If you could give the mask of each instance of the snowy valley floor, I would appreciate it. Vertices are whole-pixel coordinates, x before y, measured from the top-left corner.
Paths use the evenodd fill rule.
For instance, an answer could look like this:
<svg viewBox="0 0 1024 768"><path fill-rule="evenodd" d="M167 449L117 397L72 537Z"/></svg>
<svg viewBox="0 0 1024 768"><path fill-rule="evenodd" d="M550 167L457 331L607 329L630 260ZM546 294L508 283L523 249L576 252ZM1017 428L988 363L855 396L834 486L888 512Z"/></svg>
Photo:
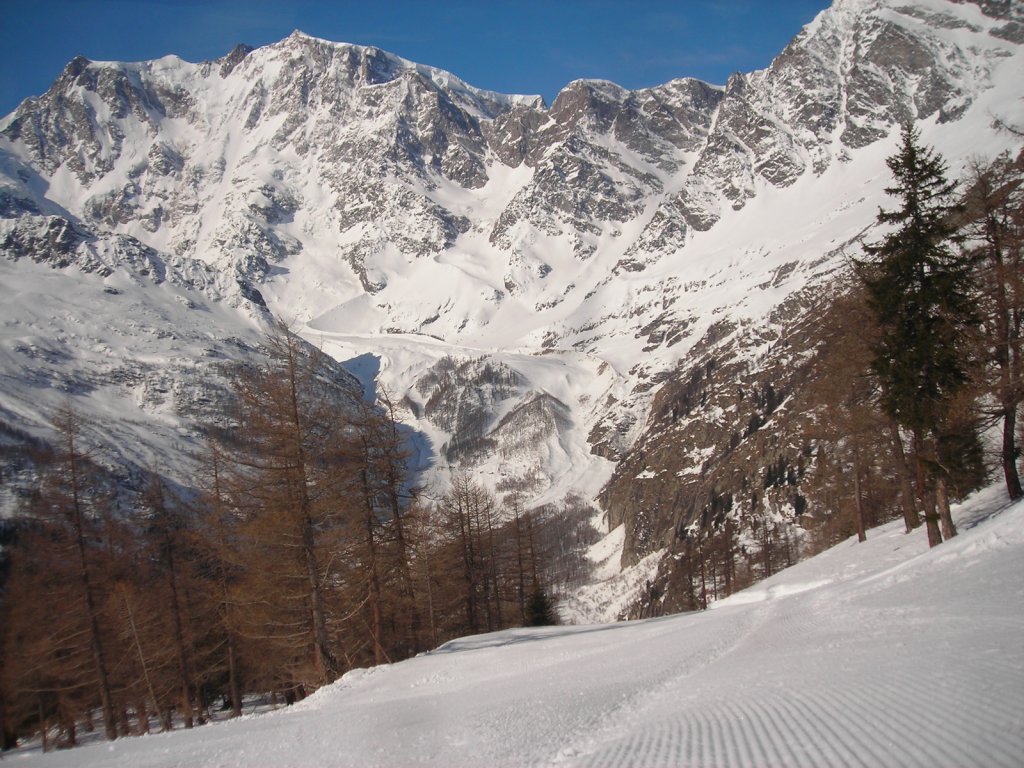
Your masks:
<svg viewBox="0 0 1024 768"><path fill-rule="evenodd" d="M508 631L458 640L404 663L354 672L290 709L196 729L93 745L62 753L16 753L3 760L13 767L70 766L283 768L287 766L884 766L1019 766L1024 764L1024 503L1007 507L998 488L978 495L957 512L962 535L928 552L923 529L906 536L899 522L870 531L865 545L850 541L721 602L708 612L623 624Z"/></svg>

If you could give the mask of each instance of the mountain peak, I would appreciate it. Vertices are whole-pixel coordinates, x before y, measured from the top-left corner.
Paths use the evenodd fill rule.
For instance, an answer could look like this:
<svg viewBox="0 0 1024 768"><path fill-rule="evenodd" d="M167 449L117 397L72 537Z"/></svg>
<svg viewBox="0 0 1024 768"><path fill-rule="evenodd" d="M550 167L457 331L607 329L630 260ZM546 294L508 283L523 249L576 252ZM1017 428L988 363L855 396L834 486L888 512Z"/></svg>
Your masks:
<svg viewBox="0 0 1024 768"><path fill-rule="evenodd" d="M231 73L237 65L249 55L254 49L250 46L239 43L229 53L220 60L221 64L220 71L221 76L225 77Z"/></svg>
<svg viewBox="0 0 1024 768"><path fill-rule="evenodd" d="M64 68L62 72L62 76L73 78L81 74L92 62L84 56L80 54L72 58Z"/></svg>
<svg viewBox="0 0 1024 768"><path fill-rule="evenodd" d="M190 65L177 58L115 66L74 58L45 97L23 104L16 117L0 124L0 266L23 271L27 262L79 269L82 281L142 281L141 272L168 274L159 291L178 290L175 307L218 306L225 312L278 313L301 321L356 354L403 347L394 358L426 360L434 351L409 351L423 337L455 356L486 348L532 375L538 368L507 350L539 350L586 386L553 384L547 393L576 410L566 441L566 478L591 456L623 456L633 448L659 385L704 341L704 350L728 333L730 318L765 312L803 284L838 270L837 244L851 241L874 215L885 147L865 148L890 136L897 121L916 118L951 148L1000 148L1012 139L993 137L990 112L1013 125L1021 121L1015 80L1022 59L1012 44L985 33L1000 24L972 6L929 0L842 0L821 15L764 71L731 77L725 88L686 78L634 91L603 80L574 80L548 110L537 96L511 96L477 89L451 73L368 46L331 42L297 30L282 41L255 49L240 45L219 60ZM413 371L395 363L386 386L415 400ZM34 414L36 391L26 386L21 410ZM434 445L453 436L422 422ZM621 481L630 500L641 466ZM12 371L28 363L11 351ZM552 470L550 483L569 485Z"/></svg>

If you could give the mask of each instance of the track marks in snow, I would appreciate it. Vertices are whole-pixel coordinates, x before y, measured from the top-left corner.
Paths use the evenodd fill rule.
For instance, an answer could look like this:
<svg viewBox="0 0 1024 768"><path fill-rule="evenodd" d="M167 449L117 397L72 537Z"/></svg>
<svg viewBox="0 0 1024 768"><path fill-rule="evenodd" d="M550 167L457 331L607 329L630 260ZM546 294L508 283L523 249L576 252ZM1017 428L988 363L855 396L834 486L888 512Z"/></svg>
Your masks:
<svg viewBox="0 0 1024 768"><path fill-rule="evenodd" d="M679 671L646 695L634 695L622 714L590 739L562 752L553 762L566 765L617 768L668 766L795 766L813 768L949 768L965 766L1019 766L1024 742L1024 667L1019 650L1021 599L1011 586L1022 573L1011 551L989 547L988 575L978 575L972 562L976 545L963 542L908 563L899 580L857 579L825 589L765 590L766 598L725 605L711 614L752 612L752 616L717 626L720 632L733 633L729 646L695 651L682 671L668 654L651 662ZM1003 605L979 599L994 582L1007 585ZM963 567L952 582L944 570L958 562ZM924 597L946 593L951 603ZM681 634L680 645L692 642Z"/></svg>
<svg viewBox="0 0 1024 768"><path fill-rule="evenodd" d="M993 707L980 707L977 696L960 699L954 694L923 710L920 704L935 692L918 676L907 674L894 677L887 686L876 680L862 681L809 695L796 691L766 693L750 691L725 700L693 696L649 708L647 716L586 754L565 755L555 762L597 768L649 768L678 765L735 767L760 766L788 766L812 768L936 768L944 766L1017 766L1024 743L1019 722L992 723L987 716ZM1012 712L1021 712L1021 697L997 698ZM958 722L955 728L940 725Z"/></svg>
<svg viewBox="0 0 1024 768"><path fill-rule="evenodd" d="M759 605L728 613L728 620L709 622L710 614L692 616L692 623L683 631L670 632L672 625L663 619L665 631L636 644L625 650L636 658L643 671L632 684L629 691L603 713L598 727L593 730L577 729L577 736L571 745L563 747L553 759L553 764L627 766L648 764L639 761L636 752L644 754L652 751L647 739L653 739L669 752L660 754L676 754L683 745L675 731L650 733L646 723L652 712L658 712L666 700L673 701L679 691L686 689L686 681L727 657L750 636L753 628L763 620L766 610ZM644 743L628 745L623 762L604 762L606 745L617 745L624 731L636 735ZM651 670L670 670L668 677L651 676ZM726 619L724 611L715 618ZM596 755L600 762L589 762Z"/></svg>

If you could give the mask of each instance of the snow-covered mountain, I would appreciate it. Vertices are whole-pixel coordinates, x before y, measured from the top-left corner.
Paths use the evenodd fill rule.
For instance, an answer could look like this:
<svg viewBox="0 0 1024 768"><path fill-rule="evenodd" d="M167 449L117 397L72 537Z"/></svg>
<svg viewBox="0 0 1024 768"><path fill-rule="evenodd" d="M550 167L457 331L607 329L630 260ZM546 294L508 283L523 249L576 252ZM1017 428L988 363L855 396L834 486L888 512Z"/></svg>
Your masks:
<svg viewBox="0 0 1024 768"><path fill-rule="evenodd" d="M753 369L772 357L782 330L808 310L806 301L844 269L846 248L871 225L888 180L884 162L901 121L914 120L956 171L968 157L1016 148L1019 141L997 124L1024 125L1024 11L1018 3L933 0L839 0L803 30L766 70L732 76L723 88L686 78L636 92L598 81L573 81L553 101L481 91L448 73L371 48L323 41L298 32L264 49L237 48L221 60L194 64L172 57L137 64L72 60L46 94L27 100L0 122L1 419L11 442L22 433L45 436L50 412L70 396L97 425L96 440L134 462L187 479L209 368L258 342L260 323L273 313L388 393L420 436L419 468L442 481L450 465L470 468L498 490L523 492L534 503L556 500L571 490L602 499L615 524L639 513L663 515L662 523L627 525L626 560L633 563L658 548L658 533L678 510L657 511L667 491L642 453L657 424L658 393L723 349ZM699 445L679 451L673 473L697 472L707 458Z"/></svg>
<svg viewBox="0 0 1024 768"><path fill-rule="evenodd" d="M1024 701L1024 596L1020 580L1024 543L1024 503L1007 507L1002 489L980 494L955 512L963 535L930 551L924 537L904 535L901 522L870 531L866 544L853 539L719 603L711 611L612 625L518 629L458 639L402 663L355 670L293 707L208 726L42 754L30 745L10 759L15 766L159 768L174 766L493 766L748 766L953 768L963 766L1016 767L1024 744L1020 715Z"/></svg>

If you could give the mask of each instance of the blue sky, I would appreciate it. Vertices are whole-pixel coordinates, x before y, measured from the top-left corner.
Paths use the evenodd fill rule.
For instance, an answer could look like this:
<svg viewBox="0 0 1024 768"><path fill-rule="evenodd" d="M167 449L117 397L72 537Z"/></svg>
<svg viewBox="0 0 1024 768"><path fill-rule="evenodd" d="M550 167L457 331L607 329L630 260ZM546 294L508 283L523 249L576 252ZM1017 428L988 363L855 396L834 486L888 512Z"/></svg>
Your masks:
<svg viewBox="0 0 1024 768"><path fill-rule="evenodd" d="M589 0L507 1L309 0L0 0L0 116L11 112L23 98L44 92L69 60L79 53L93 60L138 61L174 53L191 62L219 58L240 42L259 47L282 39L295 29L329 40L374 45L414 61L446 69L475 86L507 93L541 94L550 103L561 88L576 78L603 78L631 89L659 84L686 75L722 84L731 72L763 68L805 24L830 3L825 0Z"/></svg>

